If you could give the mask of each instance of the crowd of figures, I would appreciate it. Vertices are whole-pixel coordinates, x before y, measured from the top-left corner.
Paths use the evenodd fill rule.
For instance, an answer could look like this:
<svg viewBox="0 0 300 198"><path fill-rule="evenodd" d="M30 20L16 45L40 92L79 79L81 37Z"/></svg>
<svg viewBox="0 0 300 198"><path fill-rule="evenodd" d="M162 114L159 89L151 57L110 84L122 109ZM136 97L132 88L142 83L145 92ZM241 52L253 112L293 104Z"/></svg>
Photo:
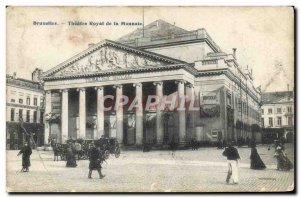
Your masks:
<svg viewBox="0 0 300 198"><path fill-rule="evenodd" d="M76 158L77 160L84 159L90 159L89 169L88 178L91 178L93 170L98 170L100 180L105 176L101 171L102 167L101 164L108 158L109 154L114 154L116 158L120 156L120 149L117 140L113 138L106 138L102 137L98 140L88 142L82 141L76 141L71 139L67 141L67 144L60 144L53 142L51 144L54 154L54 161L62 160L66 160L66 167L77 167ZM228 171L226 181L229 184L231 177L234 184L238 184L238 172L240 156L238 150L234 146L235 142L229 141L228 143L221 139L218 140L217 147L219 149L224 149L223 156L227 157L228 165ZM293 169L293 164L288 158L285 150L284 141L279 141L274 141L275 152L274 156L277 160L277 170L286 171ZM258 153L255 141L249 141L248 146L251 147L250 162L250 168L256 170L262 170L266 169L266 166ZM29 172L30 162L30 155L33 153L31 148L26 142L18 154L18 156L22 154L22 172ZM169 146L172 151L176 151L178 146L175 142L171 142ZM196 150L201 146L196 142L191 141L192 150ZM143 152L148 152L151 150L151 145L144 144ZM270 145L268 150L271 150Z"/></svg>
<svg viewBox="0 0 300 198"><path fill-rule="evenodd" d="M120 150L119 145L116 139L112 138L104 138L103 136L98 140L92 140L86 141L69 139L66 144L60 144L55 142L55 139L51 141L51 146L53 150L54 156L54 161L66 161L66 167L70 167L74 168L78 166L76 160L85 159L89 159L90 163L89 162L89 167L88 178L92 178L92 171L96 169L99 175L100 180L106 176L102 174L102 168L101 164L109 158L109 154L114 154L116 158L120 156ZM18 154L18 156L22 154L22 172L29 172L30 162L30 155L32 154L32 150L28 143L25 143L24 146Z"/></svg>
<svg viewBox="0 0 300 198"><path fill-rule="evenodd" d="M225 148L225 151L223 152L223 156L227 157L228 165L228 171L226 181L229 184L231 177L233 181L233 184L238 184L238 172L240 156L237 149L233 146L235 142L229 142L228 144L224 144L224 141L219 140L217 149L221 149ZM275 152L274 156L277 160L277 170L282 171L288 171L294 168L292 163L288 158L285 150L284 143L283 141L276 141L278 140L274 141ZM249 146L250 148L251 146L250 163L250 169L258 170L262 170L266 169L266 166L258 153L255 141L250 141ZM270 145L268 149L269 151L270 149Z"/></svg>

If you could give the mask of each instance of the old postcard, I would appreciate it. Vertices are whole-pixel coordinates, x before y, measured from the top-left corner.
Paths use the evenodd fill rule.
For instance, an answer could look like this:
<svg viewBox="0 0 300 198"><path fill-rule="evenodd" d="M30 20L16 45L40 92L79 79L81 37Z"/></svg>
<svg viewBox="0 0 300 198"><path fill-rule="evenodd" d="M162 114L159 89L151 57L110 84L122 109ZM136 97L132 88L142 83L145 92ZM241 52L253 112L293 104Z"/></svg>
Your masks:
<svg viewBox="0 0 300 198"><path fill-rule="evenodd" d="M182 192L289 192L294 190L295 145L294 70L294 7L24 7L8 6L6 10L7 26L6 123L6 188L8 192L157 192L165 193Z"/></svg>

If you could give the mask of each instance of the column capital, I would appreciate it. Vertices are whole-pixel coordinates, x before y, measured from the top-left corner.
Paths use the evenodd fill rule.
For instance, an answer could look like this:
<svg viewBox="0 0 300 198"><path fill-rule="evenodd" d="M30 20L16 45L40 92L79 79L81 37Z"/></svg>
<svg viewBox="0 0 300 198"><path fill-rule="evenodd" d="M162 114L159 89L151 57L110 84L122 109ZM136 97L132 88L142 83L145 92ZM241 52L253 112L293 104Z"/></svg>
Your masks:
<svg viewBox="0 0 300 198"><path fill-rule="evenodd" d="M186 81L182 79L183 80L175 80L175 84L185 84L186 82Z"/></svg>
<svg viewBox="0 0 300 198"><path fill-rule="evenodd" d="M86 88L77 88L76 90L80 92L80 91L85 92Z"/></svg>
<svg viewBox="0 0 300 198"><path fill-rule="evenodd" d="M194 85L192 84L187 84L186 86L189 88L194 88Z"/></svg>
<svg viewBox="0 0 300 198"><path fill-rule="evenodd" d="M103 90L105 88L102 86L97 86L99 87L94 87L95 90Z"/></svg>
<svg viewBox="0 0 300 198"><path fill-rule="evenodd" d="M142 87L142 83L133 83L133 87Z"/></svg>
<svg viewBox="0 0 300 198"><path fill-rule="evenodd" d="M69 91L69 89L62 89L58 91L61 93L65 92L63 93L65 93Z"/></svg>
<svg viewBox="0 0 300 198"><path fill-rule="evenodd" d="M46 90L46 94L51 94L51 90Z"/></svg>
<svg viewBox="0 0 300 198"><path fill-rule="evenodd" d="M120 84L118 85L114 85L113 87L114 89L121 88L124 86Z"/></svg>
<svg viewBox="0 0 300 198"><path fill-rule="evenodd" d="M161 81L156 81L158 82L153 82L153 85L157 86L158 85L162 86L163 84L163 82Z"/></svg>

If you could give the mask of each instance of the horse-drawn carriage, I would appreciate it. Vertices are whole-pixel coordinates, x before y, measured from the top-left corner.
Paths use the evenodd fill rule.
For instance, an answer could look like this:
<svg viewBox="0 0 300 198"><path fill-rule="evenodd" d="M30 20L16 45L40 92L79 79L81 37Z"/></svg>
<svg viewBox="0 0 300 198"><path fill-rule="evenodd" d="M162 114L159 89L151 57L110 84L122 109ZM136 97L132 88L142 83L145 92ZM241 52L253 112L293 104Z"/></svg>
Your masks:
<svg viewBox="0 0 300 198"><path fill-rule="evenodd" d="M118 141L114 138L101 138L98 140L93 140L89 139L83 140L84 139L72 140L68 140L66 144L62 144L56 143L53 148L55 157L56 156L60 156L61 160L66 160L67 150L68 146L71 146L75 156L76 154L77 156L77 160L81 159L86 160L84 159L89 159L89 154L91 147L93 143L96 147L100 148L101 154L105 160L108 159L110 154L114 154L117 159L120 155L120 149Z"/></svg>
<svg viewBox="0 0 300 198"><path fill-rule="evenodd" d="M117 159L120 155L120 149L118 141L117 142L116 138L100 138L100 139L95 141L95 143L96 147L100 147L100 150L104 152L104 155L105 159L108 159L110 154L114 154Z"/></svg>

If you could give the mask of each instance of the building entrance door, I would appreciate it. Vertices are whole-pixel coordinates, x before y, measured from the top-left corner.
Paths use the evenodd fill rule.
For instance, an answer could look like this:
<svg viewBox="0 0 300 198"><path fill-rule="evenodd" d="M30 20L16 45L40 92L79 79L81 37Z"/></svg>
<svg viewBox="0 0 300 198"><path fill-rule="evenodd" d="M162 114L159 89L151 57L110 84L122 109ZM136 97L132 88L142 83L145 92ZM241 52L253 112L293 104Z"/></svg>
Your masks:
<svg viewBox="0 0 300 198"><path fill-rule="evenodd" d="M144 118L144 124L143 139L143 143L150 144L155 144L156 142L156 113L150 112L146 112Z"/></svg>

